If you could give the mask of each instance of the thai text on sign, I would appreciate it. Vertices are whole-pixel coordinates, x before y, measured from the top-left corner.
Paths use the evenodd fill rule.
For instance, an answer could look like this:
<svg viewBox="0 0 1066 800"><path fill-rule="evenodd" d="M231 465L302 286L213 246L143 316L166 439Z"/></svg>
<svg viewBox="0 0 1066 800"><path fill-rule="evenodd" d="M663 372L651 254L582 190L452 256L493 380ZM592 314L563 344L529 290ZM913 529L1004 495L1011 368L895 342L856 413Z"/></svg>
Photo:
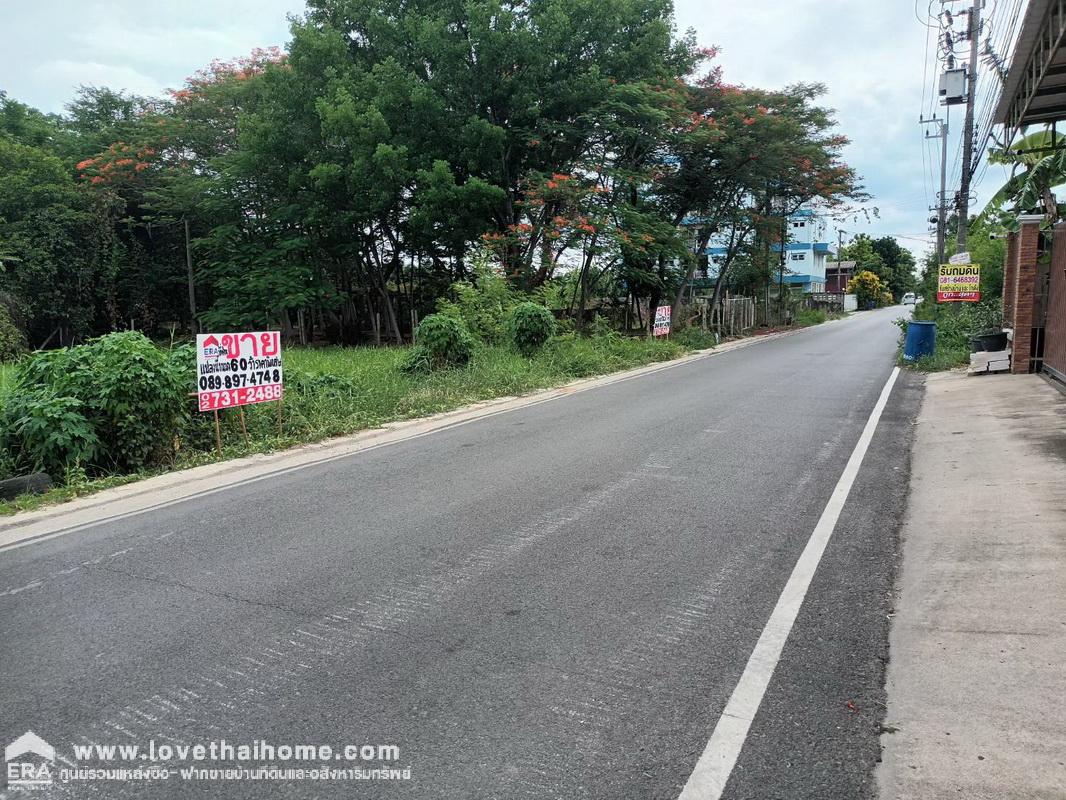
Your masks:
<svg viewBox="0 0 1066 800"><path fill-rule="evenodd" d="M980 266L976 264L941 264L939 268L937 292L937 302L975 302L980 300Z"/></svg>
<svg viewBox="0 0 1066 800"><path fill-rule="evenodd" d="M199 411L209 411L283 399L283 378L280 331L259 332L212 334L198 334L196 341L196 374Z"/></svg>
<svg viewBox="0 0 1066 800"><path fill-rule="evenodd" d="M653 327L653 336L665 336L670 333L671 323L671 306L659 306L656 310Z"/></svg>

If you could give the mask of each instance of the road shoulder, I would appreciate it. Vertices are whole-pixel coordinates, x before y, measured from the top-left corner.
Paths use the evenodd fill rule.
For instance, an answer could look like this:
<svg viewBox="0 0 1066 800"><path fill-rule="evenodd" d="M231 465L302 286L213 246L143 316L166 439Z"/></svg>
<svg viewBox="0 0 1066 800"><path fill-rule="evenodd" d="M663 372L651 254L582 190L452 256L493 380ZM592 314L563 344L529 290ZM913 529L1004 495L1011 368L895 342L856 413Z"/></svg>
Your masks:
<svg viewBox="0 0 1066 800"><path fill-rule="evenodd" d="M571 382L562 386L515 397L501 397L426 417L390 423L378 428L275 452L222 461L156 476L59 504L20 513L0 522L0 552L75 531L105 521L122 518L309 466L352 456L364 451L427 435L494 415L565 397L577 393L679 367L696 360L712 357L844 321L836 320L816 326L750 337L724 343L713 349L693 352L673 360Z"/></svg>
<svg viewBox="0 0 1066 800"><path fill-rule="evenodd" d="M1053 707L1066 692L1066 536L1066 399L1036 375L969 377L948 373L930 376L916 432L909 500L902 533L903 553L895 617L891 629L883 758L877 777L882 799L1060 797L1066 782L1066 721Z"/></svg>
<svg viewBox="0 0 1066 800"><path fill-rule="evenodd" d="M879 734L884 712L889 619L899 549L898 544L909 481L908 463L914 429L923 390L923 376L903 370L898 379L826 552L815 576L724 797L728 800L855 800L876 797L875 769L880 756Z"/></svg>

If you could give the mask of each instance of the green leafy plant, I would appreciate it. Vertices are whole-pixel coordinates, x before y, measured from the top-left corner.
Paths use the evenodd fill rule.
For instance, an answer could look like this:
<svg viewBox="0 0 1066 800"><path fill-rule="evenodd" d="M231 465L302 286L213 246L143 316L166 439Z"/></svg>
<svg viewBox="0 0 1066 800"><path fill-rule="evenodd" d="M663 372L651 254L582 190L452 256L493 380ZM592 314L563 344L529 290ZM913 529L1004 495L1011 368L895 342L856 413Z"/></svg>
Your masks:
<svg viewBox="0 0 1066 800"><path fill-rule="evenodd" d="M525 355L532 355L556 334L556 320L548 308L532 302L523 302L514 307L508 316L507 323L509 333L517 349Z"/></svg>
<svg viewBox="0 0 1066 800"><path fill-rule="evenodd" d="M11 398L4 410L3 444L17 468L13 471L45 471L54 476L62 476L71 468L91 461L101 451L101 442L84 412L84 405L78 398L58 395L50 387L36 387L28 391L20 392Z"/></svg>
<svg viewBox="0 0 1066 800"><path fill-rule="evenodd" d="M285 383L288 391L317 398L341 399L354 397L357 393L357 387L354 381L347 376L325 373L319 373L315 374L295 369L287 369L285 376Z"/></svg>
<svg viewBox="0 0 1066 800"><path fill-rule="evenodd" d="M7 308L4 304L0 302L0 362L11 361L17 359L26 352L26 340L19 328L15 325Z"/></svg>
<svg viewBox="0 0 1066 800"><path fill-rule="evenodd" d="M468 329L461 320L446 314L439 313L430 315L423 319L417 330L418 346L412 350L419 351L416 356L413 352L409 364L423 363L431 369L462 366L468 363L473 354L475 343Z"/></svg>
<svg viewBox="0 0 1066 800"><path fill-rule="evenodd" d="M676 333L672 333L670 338L673 343L689 349L698 350L714 348L718 343L716 335L712 332L702 330L697 326L689 326Z"/></svg>
<svg viewBox="0 0 1066 800"><path fill-rule="evenodd" d="M487 261L475 261L475 281L460 281L452 284L449 290L449 296L439 299L437 304L438 312L461 321L472 334L487 343L498 343L504 340L507 318L521 296L514 292L503 277L494 272Z"/></svg>
<svg viewBox="0 0 1066 800"><path fill-rule="evenodd" d="M51 469L79 462L103 471L126 472L170 461L188 410L187 396L193 385L191 347L185 346L168 352L157 347L141 333L132 331L110 334L74 348L38 353L19 364L10 395L21 400L14 405L22 410L6 412L5 439L34 463L48 463Z"/></svg>

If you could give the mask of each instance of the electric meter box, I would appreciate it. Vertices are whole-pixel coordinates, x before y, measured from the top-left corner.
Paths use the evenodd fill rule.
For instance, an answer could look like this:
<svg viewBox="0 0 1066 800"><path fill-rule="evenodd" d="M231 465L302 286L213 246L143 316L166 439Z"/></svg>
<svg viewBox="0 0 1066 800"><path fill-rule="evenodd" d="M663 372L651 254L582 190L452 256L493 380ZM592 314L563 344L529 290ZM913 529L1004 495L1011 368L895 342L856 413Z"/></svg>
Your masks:
<svg viewBox="0 0 1066 800"><path fill-rule="evenodd" d="M952 105L965 103L967 92L966 81L966 68L947 70L941 74L939 81L939 97L942 105Z"/></svg>

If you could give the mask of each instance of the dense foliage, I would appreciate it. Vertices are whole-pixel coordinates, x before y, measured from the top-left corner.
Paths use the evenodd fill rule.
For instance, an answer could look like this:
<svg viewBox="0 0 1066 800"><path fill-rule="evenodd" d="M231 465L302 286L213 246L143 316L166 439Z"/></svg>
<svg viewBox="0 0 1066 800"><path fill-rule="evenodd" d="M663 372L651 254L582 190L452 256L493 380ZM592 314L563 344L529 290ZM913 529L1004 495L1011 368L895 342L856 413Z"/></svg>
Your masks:
<svg viewBox="0 0 1066 800"><path fill-rule="evenodd" d="M888 291L897 302L904 293L915 290L917 284L916 265L913 255L899 245L895 238L886 236L875 239L860 233L848 244L843 247L839 255L840 260L851 260L856 262L856 272L869 272L878 278L882 286L878 294Z"/></svg>
<svg viewBox="0 0 1066 800"><path fill-rule="evenodd" d="M532 302L524 302L517 305L508 315L508 327L512 340L519 351L528 356L543 346L556 332L556 321L551 312L543 306Z"/></svg>
<svg viewBox="0 0 1066 800"><path fill-rule="evenodd" d="M99 347L100 342L45 354L22 362L0 393L0 479L42 468L57 478L61 497L83 492L144 470L129 461L123 466L113 453L147 454L142 467L190 466L215 458L215 428L212 414L184 413L192 405L186 396L193 379L192 352L186 347L171 349L145 343L138 333L107 337L107 354L85 352ZM286 351L286 388L282 414L274 402L219 412L225 455L245 454L347 433L389 421L451 409L473 401L526 392L584 377L675 357L685 350L678 342L608 333L597 336L557 336L531 356L523 356L513 346L474 340L468 364L445 369L407 369L414 354L426 354L422 347L293 348ZM89 376L78 366L79 375L69 385L58 374L58 367L89 364L147 382L158 369L177 379L178 391L165 380L170 405L163 409L127 392L113 393L106 402L94 403L84 397ZM145 407L152 416L129 412L128 401ZM113 427L115 413L129 417L120 431ZM96 388L104 392L114 382L103 379ZM0 513L9 513L13 507L0 503ZM690 346L707 346L711 342L693 340Z"/></svg>
<svg viewBox="0 0 1066 800"><path fill-rule="evenodd" d="M443 314L433 314L426 317L417 328L417 346L411 350L409 364L411 369L429 368L434 369L462 366L468 363L473 354L475 342L462 320Z"/></svg>
<svg viewBox="0 0 1066 800"><path fill-rule="evenodd" d="M40 469L60 478L71 467L103 472L123 472L168 462L173 456L188 404L186 397L192 382L191 348L186 346L170 351L160 349L139 332L114 333L78 346L36 353L19 364L4 405L0 433L9 463L22 470Z"/></svg>
<svg viewBox="0 0 1066 800"><path fill-rule="evenodd" d="M31 348L65 345L115 330L135 328L153 335L194 327L278 327L289 340L347 343L410 339L418 319L432 313L478 312L466 325L479 337L498 342L506 334L499 297L476 298L488 289L532 293L582 329L598 311L638 329L648 324L646 309L681 300L681 289L698 268L709 237L729 230L729 252L716 273L716 295L743 274L749 287L765 285L777 261L782 216L804 203L831 209L864 197L853 172L840 159L843 144L830 112L818 105L822 87L802 84L774 92L729 85L712 65L714 51L675 31L669 0L541 0L506 4L497 0L311 0L287 47L211 64L163 98L141 98L103 88L83 88L62 115L45 115L0 94L0 291L14 306L12 317ZM187 298L186 232L195 285L196 321ZM487 245L498 273L494 283L476 253Z"/></svg>
<svg viewBox="0 0 1066 800"><path fill-rule="evenodd" d="M881 305L887 289L886 285L874 272L867 270L861 270L850 279L847 286L847 292L856 295L856 300L860 308Z"/></svg>

